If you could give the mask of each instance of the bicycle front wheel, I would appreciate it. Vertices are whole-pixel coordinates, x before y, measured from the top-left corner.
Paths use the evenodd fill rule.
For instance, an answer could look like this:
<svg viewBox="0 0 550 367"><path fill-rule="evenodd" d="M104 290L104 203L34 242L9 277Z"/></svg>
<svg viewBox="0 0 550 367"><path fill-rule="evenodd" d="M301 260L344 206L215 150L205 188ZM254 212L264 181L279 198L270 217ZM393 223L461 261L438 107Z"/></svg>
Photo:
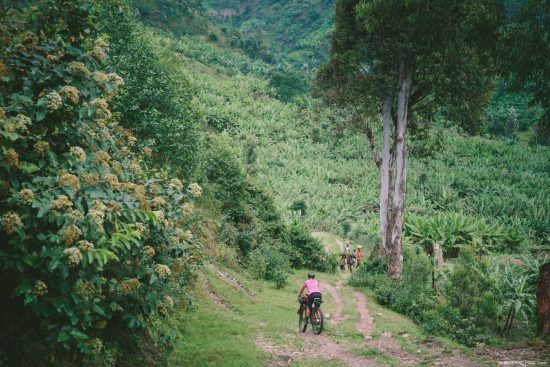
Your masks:
<svg viewBox="0 0 550 367"><path fill-rule="evenodd" d="M312 322L312 330L315 335L319 335L322 332L324 323L324 317L323 313L320 309L316 309L313 311Z"/></svg>
<svg viewBox="0 0 550 367"><path fill-rule="evenodd" d="M302 307L299 314L299 329L300 333L305 333L307 328L306 317L305 313L305 309L306 308Z"/></svg>

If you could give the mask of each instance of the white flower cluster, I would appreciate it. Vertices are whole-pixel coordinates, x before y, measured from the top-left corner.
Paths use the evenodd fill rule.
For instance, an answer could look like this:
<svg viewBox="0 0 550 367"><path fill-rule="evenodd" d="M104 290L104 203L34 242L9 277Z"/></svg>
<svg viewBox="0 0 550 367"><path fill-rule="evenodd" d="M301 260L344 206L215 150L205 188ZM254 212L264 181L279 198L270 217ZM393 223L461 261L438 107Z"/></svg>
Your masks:
<svg viewBox="0 0 550 367"><path fill-rule="evenodd" d="M160 279L164 279L170 276L172 273L170 269L167 265L163 264L156 264L155 266L155 270Z"/></svg>
<svg viewBox="0 0 550 367"><path fill-rule="evenodd" d="M149 246L145 246L143 249L144 254L150 259L152 259L155 255L155 251L153 247Z"/></svg>
<svg viewBox="0 0 550 367"><path fill-rule="evenodd" d="M52 112L57 110L61 108L63 104L63 101L61 96L56 92L52 91L46 95L46 107L49 112Z"/></svg>
<svg viewBox="0 0 550 367"><path fill-rule="evenodd" d="M91 219L92 222L96 224L99 228L103 228L106 208L105 204L98 200L95 200L92 205L92 209L88 210L88 215Z"/></svg>
<svg viewBox="0 0 550 367"><path fill-rule="evenodd" d="M103 118L110 118L111 116L111 112L109 109L108 103L105 99L101 98L97 98L91 101L91 105L95 107L96 108L95 112L98 117Z"/></svg>
<svg viewBox="0 0 550 367"><path fill-rule="evenodd" d="M179 189L179 190L183 189L183 185L180 179L175 178L170 180L169 187L173 189Z"/></svg>
<svg viewBox="0 0 550 367"><path fill-rule="evenodd" d="M35 150L41 155L43 155L48 151L50 150L50 146L48 142L44 141L39 141L34 144L34 146Z"/></svg>
<svg viewBox="0 0 550 367"><path fill-rule="evenodd" d="M78 162L82 164L83 163L86 161L86 154L84 150L80 147L76 146L74 146L70 148L70 154L76 158Z"/></svg>
<svg viewBox="0 0 550 367"><path fill-rule="evenodd" d="M189 190L190 190L193 197L197 198L201 196L202 194L203 189L197 183L193 183L189 185Z"/></svg>
<svg viewBox="0 0 550 367"><path fill-rule="evenodd" d="M32 119L27 116L22 114L18 114L15 118L14 120L17 128L20 130L27 130L27 129L32 123Z"/></svg>
<svg viewBox="0 0 550 367"><path fill-rule="evenodd" d="M5 159L7 164L12 167L19 167L20 163L19 156L17 152L12 148L7 150L4 154Z"/></svg>
<svg viewBox="0 0 550 367"><path fill-rule="evenodd" d="M189 203L185 202L182 206L181 208L183 212L185 215L189 215L193 213L193 206Z"/></svg>
<svg viewBox="0 0 550 367"><path fill-rule="evenodd" d="M81 232L80 228L75 225L71 225L64 227L62 231L63 233L62 237L66 245L72 245L82 234L82 230Z"/></svg>
<svg viewBox="0 0 550 367"><path fill-rule="evenodd" d="M74 104L77 104L79 101L79 93L78 89L72 86L65 86L61 88L60 93L63 95Z"/></svg>
<svg viewBox="0 0 550 367"><path fill-rule="evenodd" d="M71 247L64 250L64 253L67 258L67 263L70 268L74 268L78 266L80 263L82 259L82 255L79 249L75 247Z"/></svg>
<svg viewBox="0 0 550 367"><path fill-rule="evenodd" d="M48 290L48 288L46 284L42 281L41 280L37 280L35 283L33 291L33 294L38 297L41 297L47 294Z"/></svg>
<svg viewBox="0 0 550 367"><path fill-rule="evenodd" d="M68 209L72 208L73 204L70 200L66 195L60 195L53 201L52 206L52 210L53 210L55 214L59 214L62 209Z"/></svg>
<svg viewBox="0 0 550 367"><path fill-rule="evenodd" d="M8 235L15 233L17 229L23 226L22 222L20 218L16 213L12 212L6 212L2 217L2 221L1 223L4 230Z"/></svg>
<svg viewBox="0 0 550 367"><path fill-rule="evenodd" d="M32 204L32 203L34 199L34 194L33 190L29 189L23 189L19 192L19 196L21 200L24 204L28 204L28 205Z"/></svg>
<svg viewBox="0 0 550 367"><path fill-rule="evenodd" d="M75 75L87 75L90 73L86 66L81 62L78 62L74 61L69 63L68 68L69 73Z"/></svg>
<svg viewBox="0 0 550 367"><path fill-rule="evenodd" d="M78 241L78 248L79 248L81 252L87 252L93 249L94 249L94 245L90 242L85 240L80 240L82 241Z"/></svg>
<svg viewBox="0 0 550 367"><path fill-rule="evenodd" d="M64 173L59 176L59 182L61 186L66 187L71 187L75 192L78 191L79 187L79 180L75 175L67 173Z"/></svg>

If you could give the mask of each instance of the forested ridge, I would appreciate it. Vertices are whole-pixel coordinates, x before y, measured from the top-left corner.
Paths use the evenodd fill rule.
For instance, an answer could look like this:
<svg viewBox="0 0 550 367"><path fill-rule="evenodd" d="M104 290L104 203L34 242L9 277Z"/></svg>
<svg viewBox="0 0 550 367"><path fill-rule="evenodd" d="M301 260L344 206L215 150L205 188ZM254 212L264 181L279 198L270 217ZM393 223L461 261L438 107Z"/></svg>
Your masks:
<svg viewBox="0 0 550 367"><path fill-rule="evenodd" d="M493 365L518 362L542 365L547 361L550 303L548 292L550 237L550 161L547 95L548 3L535 1L432 2L337 1L63 0L7 1L0 2L0 154L0 365L12 366L279 365ZM309 270L316 271L323 291L326 327L321 336L297 333L295 291ZM338 271L339 241L363 246L364 261L351 275ZM308 345L319 352L312 362L305 352Z"/></svg>

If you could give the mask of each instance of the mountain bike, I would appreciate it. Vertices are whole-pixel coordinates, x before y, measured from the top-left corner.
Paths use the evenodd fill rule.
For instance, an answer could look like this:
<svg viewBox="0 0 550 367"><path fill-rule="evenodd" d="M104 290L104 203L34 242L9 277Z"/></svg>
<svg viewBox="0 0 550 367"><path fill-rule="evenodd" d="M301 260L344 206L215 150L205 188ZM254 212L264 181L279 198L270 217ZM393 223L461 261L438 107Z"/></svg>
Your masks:
<svg viewBox="0 0 550 367"><path fill-rule="evenodd" d="M322 302L321 298L315 298L310 312L309 321L306 316L307 296L297 298L299 303L300 303L300 307L298 311L299 319L299 329L301 333L305 333L309 322L312 326L312 330L315 335L318 335L322 332L324 323L324 317L323 313L320 308Z"/></svg>

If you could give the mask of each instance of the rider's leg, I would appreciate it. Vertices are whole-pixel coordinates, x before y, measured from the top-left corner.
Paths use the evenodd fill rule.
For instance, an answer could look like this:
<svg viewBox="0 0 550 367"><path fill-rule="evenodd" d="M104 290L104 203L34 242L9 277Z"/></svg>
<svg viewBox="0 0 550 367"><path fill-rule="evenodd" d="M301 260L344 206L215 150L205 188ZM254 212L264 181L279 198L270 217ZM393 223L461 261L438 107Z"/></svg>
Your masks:
<svg viewBox="0 0 550 367"><path fill-rule="evenodd" d="M306 305L306 318L309 318L310 312L309 306L308 308Z"/></svg>

